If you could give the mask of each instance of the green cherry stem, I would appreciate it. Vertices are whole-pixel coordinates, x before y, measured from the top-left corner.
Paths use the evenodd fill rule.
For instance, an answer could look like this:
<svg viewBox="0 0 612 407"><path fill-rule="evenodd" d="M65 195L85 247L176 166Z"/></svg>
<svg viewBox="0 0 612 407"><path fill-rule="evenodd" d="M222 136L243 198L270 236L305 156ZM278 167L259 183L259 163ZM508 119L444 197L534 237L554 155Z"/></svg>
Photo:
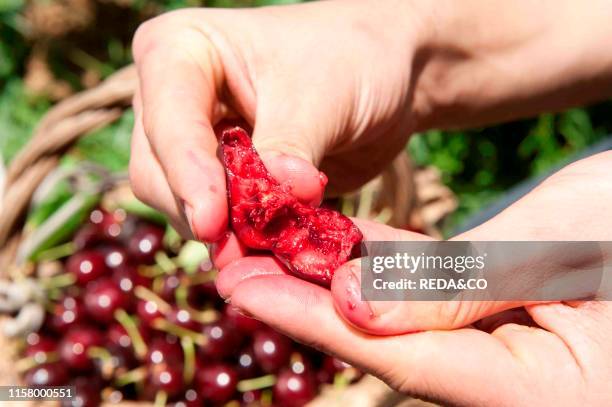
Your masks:
<svg viewBox="0 0 612 407"><path fill-rule="evenodd" d="M195 375L196 362L195 347L193 338L189 336L183 336L181 339L181 345L183 350L184 356L184 364L183 371L184 379L185 383L189 384L192 382Z"/></svg>
<svg viewBox="0 0 612 407"><path fill-rule="evenodd" d="M134 290L134 294L140 299L146 301L150 301L155 303L160 311L164 314L166 314L170 312L172 308L170 304L165 301L154 292L142 286L137 286Z"/></svg>
<svg viewBox="0 0 612 407"><path fill-rule="evenodd" d="M126 311L122 309L118 309L115 313L115 318L122 326L126 331L131 340L136 356L141 360L145 358L147 353L147 346L134 320Z"/></svg>
<svg viewBox="0 0 612 407"><path fill-rule="evenodd" d="M132 383L137 383L142 382L146 379L147 375L147 366L142 366L124 373L120 375L116 378L115 383L117 387L122 387Z"/></svg>
<svg viewBox="0 0 612 407"><path fill-rule="evenodd" d="M272 387L276 382L276 375L266 375L264 376L242 380L237 383L237 390L240 392L244 392Z"/></svg>
<svg viewBox="0 0 612 407"><path fill-rule="evenodd" d="M153 320L151 326L156 329L166 332L181 338L186 337L190 337L194 342L200 346L204 346L207 344L208 340L207 336L197 332L187 329L175 324L168 321L162 318L157 318Z"/></svg>

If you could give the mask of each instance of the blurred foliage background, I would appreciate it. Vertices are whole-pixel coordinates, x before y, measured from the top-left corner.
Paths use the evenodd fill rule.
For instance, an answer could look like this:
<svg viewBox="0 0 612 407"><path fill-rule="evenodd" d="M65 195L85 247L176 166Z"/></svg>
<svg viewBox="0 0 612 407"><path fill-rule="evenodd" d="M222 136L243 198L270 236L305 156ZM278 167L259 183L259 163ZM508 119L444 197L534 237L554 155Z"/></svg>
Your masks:
<svg viewBox="0 0 612 407"><path fill-rule="evenodd" d="M5 0L0 0L0 150L4 163L8 162L26 142L38 120L50 105L82 89L94 86L117 69L130 63L130 40L137 26L143 21L165 11L183 7L239 7L300 2L293 0ZM612 102L605 102L586 108L574 108L558 114L544 114L537 117L496 126L462 131L431 131L414 136L407 147L418 165L433 165L440 169L444 181L459 197L459 208L445 227L447 231L519 182L542 173L612 132ZM107 166L114 171L126 168L129 155L129 138L134 115L127 113L118 123L84 138L75 150L75 154Z"/></svg>

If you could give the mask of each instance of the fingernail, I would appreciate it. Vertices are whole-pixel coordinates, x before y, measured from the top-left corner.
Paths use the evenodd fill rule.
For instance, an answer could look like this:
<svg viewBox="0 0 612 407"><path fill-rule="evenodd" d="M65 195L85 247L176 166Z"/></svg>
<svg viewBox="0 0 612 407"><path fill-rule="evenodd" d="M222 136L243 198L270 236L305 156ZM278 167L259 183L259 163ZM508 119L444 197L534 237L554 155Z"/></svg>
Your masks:
<svg viewBox="0 0 612 407"><path fill-rule="evenodd" d="M397 306L397 302L391 301L370 301L362 296L360 270L359 266L351 265L350 267L350 271L347 275L346 285L347 305L349 310L354 310L358 308L366 309L370 318L376 318L390 311Z"/></svg>
<svg viewBox="0 0 612 407"><path fill-rule="evenodd" d="M184 212L189 226L195 238L199 240L198 236L193 223L193 215L194 211L191 205L187 203L183 203L184 208Z"/></svg>
<svg viewBox="0 0 612 407"><path fill-rule="evenodd" d="M345 286L346 296L346 306L350 312L360 309L372 318L373 313L368 302L362 299L361 286L361 279L359 273L359 267L352 265L350 265L349 271L346 276Z"/></svg>
<svg viewBox="0 0 612 407"><path fill-rule="evenodd" d="M319 172L319 179L320 183L323 188L328 184L328 178L325 173L321 172Z"/></svg>

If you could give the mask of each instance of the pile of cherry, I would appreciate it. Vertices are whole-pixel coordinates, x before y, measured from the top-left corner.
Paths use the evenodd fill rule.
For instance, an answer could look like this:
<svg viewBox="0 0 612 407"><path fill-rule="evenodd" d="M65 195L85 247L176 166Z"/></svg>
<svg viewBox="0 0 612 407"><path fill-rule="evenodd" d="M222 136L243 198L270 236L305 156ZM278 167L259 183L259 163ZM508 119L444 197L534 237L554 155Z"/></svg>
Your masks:
<svg viewBox="0 0 612 407"><path fill-rule="evenodd" d="M150 400L159 405L191 406L214 405L301 406L316 396L323 383L346 384L356 379L360 373L347 364L296 343L258 321L239 313L219 297L214 285L214 271L209 261L204 261L196 272L189 273L173 265L174 252L164 245L164 228L118 211L111 213L97 208L73 238L74 253L63 261L64 275L72 276L75 283L66 287L47 304L48 313L40 330L27 336L19 366L23 366L25 383L31 386L75 385L76 396L71 405L95 406L104 401L113 403L125 400Z"/></svg>

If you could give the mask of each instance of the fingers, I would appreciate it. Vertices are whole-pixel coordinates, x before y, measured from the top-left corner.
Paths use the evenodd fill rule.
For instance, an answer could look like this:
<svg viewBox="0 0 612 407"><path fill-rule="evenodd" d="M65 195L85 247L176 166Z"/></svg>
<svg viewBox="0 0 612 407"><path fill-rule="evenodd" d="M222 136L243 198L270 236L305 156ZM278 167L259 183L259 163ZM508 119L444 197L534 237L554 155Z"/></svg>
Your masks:
<svg viewBox="0 0 612 407"><path fill-rule="evenodd" d="M480 319L493 314L523 305L521 301L481 301L473 300L468 297L464 300L440 301L372 301L362 298L361 291L361 272L360 259L345 264L336 271L332 281L331 290L338 311L355 327L371 334L386 335L392 335L425 330L442 329L455 329L464 327Z"/></svg>
<svg viewBox="0 0 612 407"><path fill-rule="evenodd" d="M561 303L538 304L527 307L527 311L538 325L557 336L564 348L565 357L579 368L588 366L587 370L598 371L609 370L609 358L602 358L603 354L612 355L612 346L608 339L612 333L610 328L609 319L612 314L612 303L604 301L588 301L571 306Z"/></svg>
<svg viewBox="0 0 612 407"><path fill-rule="evenodd" d="M139 72L142 97L142 111L144 130L153 151L159 162L171 189L179 204L184 207L184 212L193 233L199 240L212 241L218 239L227 227L227 204L224 169L216 156L217 142L212 126L212 121L221 114L222 106L218 103L216 92L223 78L218 68L220 64L212 48L200 47L203 54L195 58L175 44L158 44L135 58Z"/></svg>
<svg viewBox="0 0 612 407"><path fill-rule="evenodd" d="M506 390L500 384L511 380L517 368L510 353L502 343L479 331L467 329L454 332L427 332L403 336L385 337L372 337L358 332L343 321L333 308L333 300L328 290L287 275L266 274L244 279L234 288L231 303L235 306L302 342L334 355L382 378L393 386L403 391L440 399L451 400L457 403L470 403L491 401ZM487 366L487 369L476 369L475 366Z"/></svg>
<svg viewBox="0 0 612 407"><path fill-rule="evenodd" d="M172 225L179 233L187 238L192 237L191 232L183 213L167 183L164 173L152 151L144 132L142 125L139 93L137 92L135 98L135 124L133 130L131 142L131 152L129 170L131 188L137 198L167 215Z"/></svg>
<svg viewBox="0 0 612 407"><path fill-rule="evenodd" d="M244 280L252 277L266 275L284 275L288 274L286 270L278 260L273 257L265 255L251 256L240 258L227 265L220 271L216 280L217 289L220 295L226 299L230 298L236 286Z"/></svg>
<svg viewBox="0 0 612 407"><path fill-rule="evenodd" d="M238 239L235 233L229 230L223 235L223 237L210 245L211 257L216 268L221 269L233 261L245 256L247 254L248 250Z"/></svg>
<svg viewBox="0 0 612 407"><path fill-rule="evenodd" d="M467 297L462 301L368 301L361 295L361 269L360 260L356 259L347 263L339 268L334 274L331 287L331 292L338 312L350 323L355 327L368 333L380 335L391 335L424 330L441 329L454 329L466 326L484 317L509 309L523 305L523 302L509 301L474 301ZM392 228L372 222L359 222L358 226L364 232L365 240L376 241L399 241L430 240L427 236Z"/></svg>
<svg viewBox="0 0 612 407"><path fill-rule="evenodd" d="M308 161L299 157L265 149L261 154L262 160L268 170L276 180L291 187L291 191L293 195L303 202L311 205L318 206L322 200L325 187L327 183L327 177L317 169Z"/></svg>
<svg viewBox="0 0 612 407"><path fill-rule="evenodd" d="M301 201L317 205L321 202L327 179L316 167L328 149L330 134L325 134L324 124L328 114L322 106L319 99L308 92L299 95L289 94L296 89L295 82L308 83L308 78L294 78L290 72L283 75L270 75L260 80L261 85L258 97L257 110L253 135L253 141L256 148L269 171L279 182L291 185L293 194Z"/></svg>

